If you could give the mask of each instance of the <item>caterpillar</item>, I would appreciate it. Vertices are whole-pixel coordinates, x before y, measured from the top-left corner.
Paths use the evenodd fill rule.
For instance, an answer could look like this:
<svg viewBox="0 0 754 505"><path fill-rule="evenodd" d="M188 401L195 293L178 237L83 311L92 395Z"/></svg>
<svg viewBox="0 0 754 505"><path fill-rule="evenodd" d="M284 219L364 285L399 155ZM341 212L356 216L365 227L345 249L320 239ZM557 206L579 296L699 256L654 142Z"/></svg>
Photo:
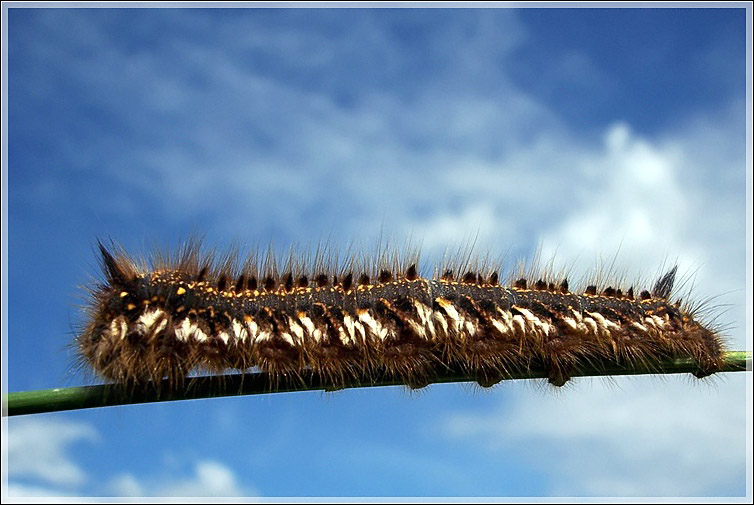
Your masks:
<svg viewBox="0 0 754 505"><path fill-rule="evenodd" d="M649 366L668 358L693 358L698 364L697 378L709 375L721 368L724 345L720 334L698 321L692 308L671 299L677 266L661 276L650 290L621 289L611 286L600 289L593 283L580 292L572 292L568 279L514 277L506 283L492 266L474 269L461 262L425 278L418 273L418 253L401 258L351 259L339 268L319 254L310 262L292 257L280 269L270 253L262 263L254 254L241 263L236 252L216 261L213 254L203 254L198 240L190 240L174 255L156 255L149 264L131 259L122 249L110 250L98 241L103 280L89 288L87 320L75 341L80 362L108 381L137 386L167 382L171 387L180 388L191 375L202 372L221 375L230 370L243 372L256 369L281 377L307 370L320 374L334 389L358 377L393 377L414 388L428 384L435 366L445 366L463 370L485 387L515 373L535 368L544 369L551 384L562 387L579 368L640 363Z"/></svg>

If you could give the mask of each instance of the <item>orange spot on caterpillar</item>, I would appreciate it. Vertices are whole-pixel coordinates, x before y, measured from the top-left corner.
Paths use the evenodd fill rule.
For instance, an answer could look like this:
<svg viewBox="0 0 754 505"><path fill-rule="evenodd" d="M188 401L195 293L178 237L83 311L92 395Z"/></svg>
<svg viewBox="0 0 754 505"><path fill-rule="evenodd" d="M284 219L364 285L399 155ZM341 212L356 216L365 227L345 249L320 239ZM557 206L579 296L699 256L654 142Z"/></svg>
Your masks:
<svg viewBox="0 0 754 505"><path fill-rule="evenodd" d="M449 300L439 297L435 300L441 307L445 308L452 307L452 303Z"/></svg>

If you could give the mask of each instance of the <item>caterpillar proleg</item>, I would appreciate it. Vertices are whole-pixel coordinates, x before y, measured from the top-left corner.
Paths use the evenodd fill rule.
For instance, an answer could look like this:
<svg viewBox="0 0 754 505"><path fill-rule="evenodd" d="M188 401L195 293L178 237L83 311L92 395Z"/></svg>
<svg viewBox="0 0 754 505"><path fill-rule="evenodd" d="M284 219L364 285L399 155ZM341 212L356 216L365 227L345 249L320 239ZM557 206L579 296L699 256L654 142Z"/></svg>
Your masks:
<svg viewBox="0 0 754 505"><path fill-rule="evenodd" d="M563 386L580 367L638 363L651 366L667 358L692 358L699 364L698 378L714 373L722 364L723 342L720 335L696 319L694 311L671 298L677 270L675 266L657 280L651 290L590 285L578 292L572 291L568 279L518 277L503 283L500 273L492 268L454 270L442 268L429 278L419 274L418 254L401 259L350 260L338 269L317 258L309 266L293 257L280 269L270 254L260 266L254 255L241 264L232 254L217 262L211 254L201 254L199 242L190 240L176 256L157 256L148 267L99 244L105 282L92 287L87 321L76 341L80 360L105 379L117 383L137 385L166 380L177 388L193 373L222 374L229 370L248 371L256 368L277 376L309 370L319 373L334 389L356 377L391 376L415 388L427 383L435 366L447 366L465 370L485 387L517 372L535 367L544 368L552 385Z"/></svg>

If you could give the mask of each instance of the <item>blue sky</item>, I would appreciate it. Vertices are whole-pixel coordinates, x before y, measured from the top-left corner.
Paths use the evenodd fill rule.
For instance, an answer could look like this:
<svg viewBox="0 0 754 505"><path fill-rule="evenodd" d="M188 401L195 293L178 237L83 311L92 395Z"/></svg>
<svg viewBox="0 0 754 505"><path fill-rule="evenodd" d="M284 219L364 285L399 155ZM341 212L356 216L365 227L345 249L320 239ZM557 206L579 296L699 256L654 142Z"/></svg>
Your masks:
<svg viewBox="0 0 754 505"><path fill-rule="evenodd" d="M191 233L205 233L207 245L221 249L234 243L308 247L325 238L337 248L373 244L381 232L399 245L410 239L422 243L425 274L444 252L474 240L478 253L530 259L535 251L584 279L615 258L614 278L651 280L665 264L677 262L697 301L710 297L734 349L751 349L751 329L746 330L747 195L746 134L746 9L7 9L8 91L7 234L7 389L17 391L83 384L85 378L70 371L72 330L80 320L81 287L96 274L95 238L111 237L136 254L157 245L174 245ZM3 474L10 496L614 496L751 496L751 474L747 470L746 389L750 374L728 374L704 383L680 376L577 380L557 391L535 381L506 383L484 392L467 385L435 385L414 394L400 388L272 395L78 411L7 419Z"/></svg>

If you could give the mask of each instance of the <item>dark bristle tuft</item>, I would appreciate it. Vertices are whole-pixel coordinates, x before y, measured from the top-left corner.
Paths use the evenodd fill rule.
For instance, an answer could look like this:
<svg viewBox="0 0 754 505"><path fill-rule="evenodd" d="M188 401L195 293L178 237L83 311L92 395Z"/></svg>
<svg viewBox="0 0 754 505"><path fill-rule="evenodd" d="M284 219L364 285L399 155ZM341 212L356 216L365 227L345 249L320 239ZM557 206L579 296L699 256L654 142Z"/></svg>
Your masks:
<svg viewBox="0 0 754 505"><path fill-rule="evenodd" d="M417 267L416 264L411 264L413 265L410 265L406 273L406 279L410 281L416 280L418 277Z"/></svg>
<svg viewBox="0 0 754 505"><path fill-rule="evenodd" d="M591 285L586 288L585 294L590 295L596 295L597 291L597 289L595 285Z"/></svg>
<svg viewBox="0 0 754 505"><path fill-rule="evenodd" d="M361 275L358 280L358 284L363 286L365 285L369 285L370 281L369 275L365 274L365 273Z"/></svg>
<svg viewBox="0 0 754 505"><path fill-rule="evenodd" d="M514 286L515 288L522 289L526 289L527 287L527 280L524 278L520 278L519 280L515 281Z"/></svg>
<svg viewBox="0 0 754 505"><path fill-rule="evenodd" d="M240 292L244 290L246 286L246 279L245 275L242 274L237 280L237 281L234 286L234 290L237 292Z"/></svg>
<svg viewBox="0 0 754 505"><path fill-rule="evenodd" d="M547 289L550 291L554 292L556 291L556 287L554 283L552 282L551 281L548 285Z"/></svg>
<svg viewBox="0 0 754 505"><path fill-rule="evenodd" d="M617 289L615 295L617 298L621 298L623 297L623 293L621 289Z"/></svg>
<svg viewBox="0 0 754 505"><path fill-rule="evenodd" d="M294 281L292 273L289 272L283 276L283 285L286 292L292 292L293 290L294 285Z"/></svg>
<svg viewBox="0 0 754 505"><path fill-rule="evenodd" d="M219 291L225 291L228 285L228 278L225 274L221 274L217 282L217 286Z"/></svg>
<svg viewBox="0 0 754 505"><path fill-rule="evenodd" d="M387 283L392 281L393 277L391 272L387 270L383 270L379 273L378 280L381 283Z"/></svg>
<svg viewBox="0 0 754 505"><path fill-rule="evenodd" d="M544 280L540 279L535 283L535 289L538 290L546 290L547 286L546 282Z"/></svg>
<svg viewBox="0 0 754 505"><path fill-rule="evenodd" d="M560 284L560 288L561 292L566 293L570 292L569 291L569 284L567 279L563 279L563 280Z"/></svg>
<svg viewBox="0 0 754 505"><path fill-rule="evenodd" d="M103 265L108 279L112 285L122 285L131 280L128 275L118 264L114 257L107 250L102 243L98 241L98 245L102 258Z"/></svg>
<svg viewBox="0 0 754 505"><path fill-rule="evenodd" d="M627 298L631 299L632 301L634 298L634 291L633 287L630 287L627 292L626 294Z"/></svg>
<svg viewBox="0 0 754 505"><path fill-rule="evenodd" d="M674 284L677 271L677 266L675 266L659 279L656 283L652 291L652 296L657 298L666 299L670 297Z"/></svg>
<svg viewBox="0 0 754 505"><path fill-rule="evenodd" d="M499 281L499 277L497 272L493 272L490 277L489 280L489 284L492 286L494 286L498 285Z"/></svg>
<svg viewBox="0 0 754 505"><path fill-rule="evenodd" d="M453 271L451 270L447 270L441 275L441 280L448 281L453 281L454 277Z"/></svg>
<svg viewBox="0 0 754 505"><path fill-rule="evenodd" d="M247 284L247 289L251 291L256 291L258 287L258 282L256 278L252 276L248 279Z"/></svg>
<svg viewBox="0 0 754 505"><path fill-rule="evenodd" d="M296 283L297 287L301 288L305 288L308 287L308 280L307 276L302 276L300 277L299 277Z"/></svg>
<svg viewBox="0 0 754 505"><path fill-rule="evenodd" d="M468 272L462 277L462 282L468 284L473 284L477 282L477 278L476 273L472 272Z"/></svg>
<svg viewBox="0 0 754 505"><path fill-rule="evenodd" d="M327 286L329 284L327 275L323 273L316 275L315 280L316 286L319 288Z"/></svg>
<svg viewBox="0 0 754 505"><path fill-rule="evenodd" d="M276 282L274 278L270 276L269 276L264 279L264 287L265 291L270 292L274 291L274 290L276 286Z"/></svg>
<svg viewBox="0 0 754 505"><path fill-rule="evenodd" d="M614 297L616 294L616 290L612 287L607 287L603 292L603 296L610 297Z"/></svg>
<svg viewBox="0 0 754 505"><path fill-rule="evenodd" d="M204 265L199 271L197 275L196 280L197 282L201 282L205 280L209 271L209 267L208 265Z"/></svg>
<svg viewBox="0 0 754 505"><path fill-rule="evenodd" d="M642 290L640 294L640 299L643 300L648 300L652 298L652 297L649 291L645 290Z"/></svg>
<svg viewBox="0 0 754 505"><path fill-rule="evenodd" d="M353 284L353 274L349 272L343 279L341 283L343 290L348 291L352 288Z"/></svg>

